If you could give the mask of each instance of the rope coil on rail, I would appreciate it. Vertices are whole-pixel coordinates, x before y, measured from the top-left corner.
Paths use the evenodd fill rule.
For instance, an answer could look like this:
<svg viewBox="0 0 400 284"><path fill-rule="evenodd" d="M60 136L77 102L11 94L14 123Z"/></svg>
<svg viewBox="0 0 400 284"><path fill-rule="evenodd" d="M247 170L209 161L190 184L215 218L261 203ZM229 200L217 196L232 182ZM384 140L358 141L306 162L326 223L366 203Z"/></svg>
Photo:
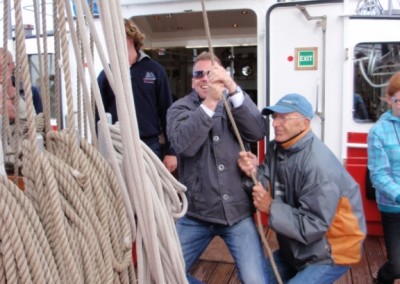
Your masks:
<svg viewBox="0 0 400 284"><path fill-rule="evenodd" d="M9 230L1 229L1 243L7 255L1 255L1 278L12 283L134 283L134 272L131 257L131 233L121 195L113 177L113 171L105 168L109 165L104 161L96 161L99 156L82 142L86 151L82 153L77 146L71 152L71 145L76 144L75 136L69 132L48 134L52 139L48 151L39 152L35 141L36 131L33 120L29 77L24 75L24 85L28 102L27 107L28 125L27 138L23 143L23 170L26 188L26 195L13 185L6 178L2 177L2 185L8 185L9 190L1 190L5 193L13 191L24 197L24 208L32 208L31 212L23 214L42 221L39 225L32 225L12 220L9 216L20 216L13 211L24 210L12 205L13 215L5 205L1 216ZM17 52L20 52L23 63L22 72L27 72L27 63L23 40L17 36ZM35 236L32 226L39 229L41 242L47 243L45 253L31 249L42 246ZM20 30L22 22L20 11L20 1L16 1L17 30ZM103 173L103 180L99 181L93 168ZM34 239L33 244L21 246L24 240ZM1 205L12 203L2 195ZM89 158L93 160L97 167L91 167ZM11 251L16 253L15 260L11 257ZM13 241L10 246L7 240ZM46 264L48 258L50 264Z"/></svg>
<svg viewBox="0 0 400 284"><path fill-rule="evenodd" d="M47 118L35 117L33 108L24 35L22 29L21 0L15 0L17 54L21 67L20 71L27 102L27 121L23 131L25 139L22 144L23 169L25 192L21 192L17 187L4 177L0 178L0 187L12 188L4 191L17 192L27 210L13 205L9 208L1 205L16 203L10 201L8 195L0 197L1 217L5 225L0 227L0 245L2 249L0 256L0 283L133 283L137 281L144 283L186 283L184 263L173 221L186 213L185 187L174 179L154 153L142 143L141 150L127 153L127 144L132 144L132 140L121 134L120 155L125 181L129 186L130 193L126 194L121 188L120 173L105 160L96 149L85 140L78 137L74 128L56 132L49 130ZM59 43L68 105L68 125L75 126L74 117L65 20L65 8L69 21L71 17L69 1L54 1L54 8ZM136 278L131 256L132 236L136 238L138 259L138 281ZM45 132L45 150L40 151L36 142L38 128ZM18 215L19 210L23 216L40 221L32 225L10 218ZM118 14L119 2L110 1L111 8L101 10ZM136 116L133 104L128 107L127 119ZM137 231L135 220L128 220L134 213L139 221ZM141 142L138 136L132 135L135 146ZM108 19L119 20L123 18L108 15ZM82 11L79 1L76 11ZM34 244L20 245L30 240ZM85 85L82 75L78 81ZM142 165L134 163L140 158ZM119 47L126 46L121 40ZM133 124L132 129L137 132L137 128ZM127 94L132 101L132 93ZM33 248L43 248L43 252ZM135 182L141 179L140 186ZM122 59L121 66L125 64Z"/></svg>

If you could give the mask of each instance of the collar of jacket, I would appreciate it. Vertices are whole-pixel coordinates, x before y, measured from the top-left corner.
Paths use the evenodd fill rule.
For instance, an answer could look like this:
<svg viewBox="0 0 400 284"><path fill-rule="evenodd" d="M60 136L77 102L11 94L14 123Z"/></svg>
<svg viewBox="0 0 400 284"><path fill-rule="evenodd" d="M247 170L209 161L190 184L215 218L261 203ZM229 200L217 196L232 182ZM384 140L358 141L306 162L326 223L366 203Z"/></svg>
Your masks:
<svg viewBox="0 0 400 284"><path fill-rule="evenodd" d="M139 62L146 58L150 59L150 56L146 54L146 53L141 50L139 50L138 57L137 61L135 62Z"/></svg>
<svg viewBox="0 0 400 284"><path fill-rule="evenodd" d="M394 121L395 123L399 123L400 121L400 117L394 115L392 111L393 110L390 110L386 111L386 112L382 114L380 118L384 119L385 120Z"/></svg>
<svg viewBox="0 0 400 284"><path fill-rule="evenodd" d="M307 128L303 131L297 135L282 143L278 143L282 148L287 149L292 146L296 143L302 138L311 130L310 126L307 127L309 128Z"/></svg>

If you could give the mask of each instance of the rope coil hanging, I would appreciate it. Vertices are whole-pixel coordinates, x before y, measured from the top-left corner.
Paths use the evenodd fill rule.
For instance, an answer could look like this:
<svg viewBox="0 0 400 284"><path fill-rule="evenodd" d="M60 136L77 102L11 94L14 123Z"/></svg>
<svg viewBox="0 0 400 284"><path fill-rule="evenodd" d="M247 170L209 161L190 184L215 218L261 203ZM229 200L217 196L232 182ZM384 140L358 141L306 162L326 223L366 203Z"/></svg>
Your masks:
<svg viewBox="0 0 400 284"><path fill-rule="evenodd" d="M120 15L119 2L99 2L99 10L108 49L110 54L111 66L118 66L111 71L107 62L99 52L106 73L110 83L114 88L114 92L117 96L118 111L121 125L125 125L121 134L123 145L123 155L122 164L124 183L127 187L127 195L131 203L139 224L135 235L138 255L138 276L139 282L148 283L152 281L161 282L182 283L186 281L183 265L183 259L175 230L174 217L184 214L186 200L182 192L186 189L175 180L168 172L163 174L159 172L151 174L145 170L146 166L142 164L147 158L141 149L141 142L137 133L138 129L135 119L136 117L128 74L127 56L116 50L123 50L127 54L123 29L122 19ZM89 53L88 40L82 39L83 44L88 61L89 71L92 81L96 83L92 85L101 120L99 128L104 129L105 123L101 99L99 95L96 75L93 70ZM155 176L162 176L162 184L170 184L176 189L165 196L153 193L151 178L146 175ZM76 3L77 20L83 22L82 12L85 11L85 17L94 41L98 42L92 19L87 14L89 10L85 2ZM119 169L118 163L113 162L114 156L112 146L108 139L109 135L106 131L107 154L116 173ZM180 198L173 202L167 200L178 193ZM169 204L175 204L173 209L168 209ZM131 220L131 224L136 228L135 220ZM156 170L166 170L163 165ZM159 187L156 192L162 192ZM175 209L179 213L172 213ZM149 151L149 155L155 155Z"/></svg>
<svg viewBox="0 0 400 284"><path fill-rule="evenodd" d="M137 282L131 259L132 237L136 238L138 257L138 282L143 283L186 283L184 263L175 228L174 220L181 217L186 211L185 187L174 179L150 149L143 146L138 136L136 121L130 119L135 116L132 93L127 92L122 113L126 112L126 126L117 136L122 137L121 160L111 167L93 146L77 135L75 128L66 28L67 18L72 37L77 37L71 24L72 15L69 0L54 1L54 22L57 26L55 41L56 55L60 53L67 97L69 128L57 133L48 128L48 119L40 120L46 136L46 150L40 151L36 145L37 125L33 109L31 88L22 27L21 0L15 0L17 30L16 35L18 62L27 103L27 119L25 139L22 144L25 193L20 192L34 213L29 213L42 223L35 225L43 232L40 239L47 243L45 252L28 252L30 257L12 259L0 254L0 279L14 283L132 283ZM114 1L99 2L106 19L115 21L109 26L116 31L109 33L112 42L117 42L118 51L126 48L122 34L121 16L119 3ZM0 228L1 245L14 238L34 238L24 229L24 236L19 236L16 230L5 230ZM126 90L131 90L126 70L119 74L112 74L110 81ZM88 95L85 78L82 72L82 59L79 52L74 52L80 59L78 73L84 96ZM83 27L85 23L79 12L88 11L86 1L76 1L79 27ZM111 56L113 65L120 64L122 71L127 65L125 59L117 53ZM38 265L44 270L25 269L20 276L20 267ZM92 86L95 96L97 83L95 76L91 73ZM86 41L81 31L82 45L86 49ZM85 19L90 26L91 16L88 12ZM90 106L90 100L84 97L84 106ZM58 127L62 127L60 114L57 115ZM93 122L90 118L92 111L87 111L93 132ZM9 182L6 178L2 183L8 186ZM10 256L10 245L5 251ZM86 55L88 61L92 61L92 56ZM96 100L100 109L101 98ZM43 97L48 92L44 86ZM109 157L113 156L113 150L109 151ZM118 168L122 164L123 174ZM123 192L127 184L129 191ZM136 231L136 217L139 223ZM3 216L11 216L7 211ZM59 71L56 66L56 78ZM17 257L24 255L18 252ZM14 250L21 249L18 245ZM102 25L107 27L109 22Z"/></svg>
<svg viewBox="0 0 400 284"><path fill-rule="evenodd" d="M145 166L146 155L150 155L152 160L160 163L152 152L146 153L139 138L136 116L131 85L128 72L127 52L124 28L118 2L105 1L98 4L99 11L107 46L109 52L110 64L113 68L112 73L106 60L102 60L104 70L116 96L121 138L123 147L122 154L123 158L121 163L129 196L137 217L136 245L138 256L138 281L145 283L183 283L187 282L184 267L184 262L176 232L174 221L175 212L171 215L172 210L167 208L172 201L167 201L167 195L161 193L160 187L155 192L152 177L160 175L160 172L149 174L148 170L154 167ZM166 172L163 181L168 180L175 188L173 195L180 194L179 214L184 214L186 201L183 192L185 188L175 181L170 173ZM108 156L115 150L108 148L107 152ZM162 164L157 170L166 170ZM100 126L105 128L105 121Z"/></svg>
<svg viewBox="0 0 400 284"><path fill-rule="evenodd" d="M45 253L33 252L32 247L40 247L42 244L22 246L19 244L12 249L17 252L14 262L8 253L6 258L1 255L1 279L14 283L134 283L134 272L131 257L131 233L121 195L113 172L109 166L95 150L82 141L83 153L77 146L70 148L76 141L73 131L66 130L62 133L47 133L50 138L48 151L40 152L36 144L36 129L33 117L33 110L23 33L20 1L15 1L17 32L17 52L21 58L21 70L27 102L27 138L23 143L23 170L26 189L26 195L17 188L2 191L7 192L13 190L24 197L24 208L32 208L31 212L24 214L41 221L40 225L33 225L42 229L41 240L48 243ZM34 239L33 231L21 223L16 231L8 217L8 211L1 215L11 230L1 230L1 244L6 246L6 241L15 238ZM86 157L91 157L96 166L92 168ZM10 186L8 180L2 176L2 185ZM99 174L88 170L98 168ZM28 271L24 267L30 265L34 267ZM24 248L29 257L23 258ZM9 201L2 196L0 202ZM60 31L65 34L65 25ZM5 247L6 252L11 251ZM38 266L42 269L37 271Z"/></svg>

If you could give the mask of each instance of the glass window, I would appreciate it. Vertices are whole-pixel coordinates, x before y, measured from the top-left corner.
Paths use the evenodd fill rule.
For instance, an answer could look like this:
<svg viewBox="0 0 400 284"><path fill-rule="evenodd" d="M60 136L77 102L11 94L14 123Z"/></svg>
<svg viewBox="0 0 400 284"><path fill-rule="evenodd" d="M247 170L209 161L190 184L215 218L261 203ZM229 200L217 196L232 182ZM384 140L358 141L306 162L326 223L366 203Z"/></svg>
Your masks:
<svg viewBox="0 0 400 284"><path fill-rule="evenodd" d="M383 99L389 78L396 72L400 71L400 42L386 42L384 43L361 43L356 46L354 50L354 81L353 104L353 119L357 122L363 123L368 122L374 122L379 119L380 115L388 109Z"/></svg>

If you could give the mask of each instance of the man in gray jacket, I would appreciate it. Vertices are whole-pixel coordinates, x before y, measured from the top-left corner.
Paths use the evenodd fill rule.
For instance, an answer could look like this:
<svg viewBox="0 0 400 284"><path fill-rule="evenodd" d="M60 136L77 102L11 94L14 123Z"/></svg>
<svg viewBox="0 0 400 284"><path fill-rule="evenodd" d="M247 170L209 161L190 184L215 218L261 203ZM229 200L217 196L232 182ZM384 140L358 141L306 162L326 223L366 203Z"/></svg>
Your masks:
<svg viewBox="0 0 400 284"><path fill-rule="evenodd" d="M255 225L253 217L254 209L251 198L245 192L242 185L242 173L237 164L240 150L240 146L236 138L221 99L223 95L227 97L228 103L232 105L232 113L244 142L255 142L264 137L266 133L266 121L248 95L241 90L221 65L217 58L214 65L208 52L203 52L194 61L192 82L193 92L173 104L169 109L167 115L167 133L173 147L178 155L178 167L179 179L187 188L188 209L186 216L177 221L177 229L185 260L187 273L195 262L215 236L220 236L225 242L230 250L238 269L239 276L243 283L267 283L265 267L266 263L261 244ZM188 274L189 283L198 283L197 279Z"/></svg>
<svg viewBox="0 0 400 284"><path fill-rule="evenodd" d="M262 113L272 115L275 140L269 144L267 154L263 164L257 168L257 160L253 153L240 152L239 166L249 176L255 174L260 183L252 188L255 207L269 215L269 225L276 233L280 249L273 254L283 282L309 284L332 283L347 271L351 264L357 263L361 258L363 241L366 234L366 226L359 186L329 149L310 130L310 122L313 116L312 106L303 96L296 94L289 94L280 99L275 106L266 107ZM272 269L268 264L268 273L270 277L270 283L276 283Z"/></svg>

